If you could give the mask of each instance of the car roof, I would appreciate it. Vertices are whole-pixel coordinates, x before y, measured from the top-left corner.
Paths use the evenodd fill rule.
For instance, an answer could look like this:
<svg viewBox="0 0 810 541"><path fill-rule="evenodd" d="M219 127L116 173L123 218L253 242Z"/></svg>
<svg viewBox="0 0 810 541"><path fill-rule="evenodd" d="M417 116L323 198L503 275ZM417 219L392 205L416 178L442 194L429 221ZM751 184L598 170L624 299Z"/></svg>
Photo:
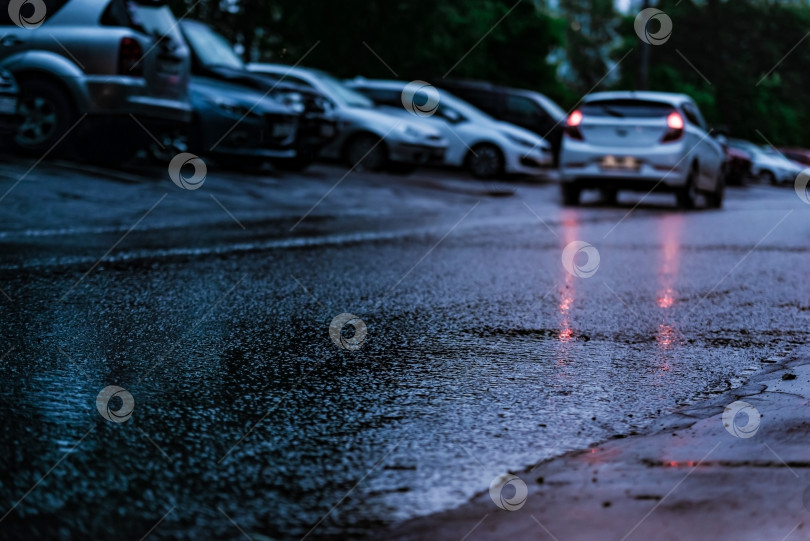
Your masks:
<svg viewBox="0 0 810 541"><path fill-rule="evenodd" d="M588 95L583 99L583 103L587 103L595 101L633 99L648 101L654 101L667 103L673 105L679 105L685 102L693 103L692 98L686 94L651 91L607 91L593 93Z"/></svg>

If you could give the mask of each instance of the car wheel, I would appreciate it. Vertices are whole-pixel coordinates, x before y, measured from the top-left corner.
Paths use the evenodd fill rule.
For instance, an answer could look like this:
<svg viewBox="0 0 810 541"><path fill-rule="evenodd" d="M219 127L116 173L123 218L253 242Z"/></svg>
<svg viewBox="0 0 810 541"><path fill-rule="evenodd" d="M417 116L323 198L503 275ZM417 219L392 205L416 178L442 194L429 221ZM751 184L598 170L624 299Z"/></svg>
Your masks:
<svg viewBox="0 0 810 541"><path fill-rule="evenodd" d="M722 208L724 198L725 186L726 184L724 175L719 175L717 179L715 190L711 192L706 195L709 207L714 208Z"/></svg>
<svg viewBox="0 0 810 541"><path fill-rule="evenodd" d="M776 185L776 179L773 173L769 171L760 171L758 176L758 180L760 183L767 184Z"/></svg>
<svg viewBox="0 0 810 541"><path fill-rule="evenodd" d="M560 185L562 202L564 206L578 206L580 202L581 189L573 183L563 183Z"/></svg>
<svg viewBox="0 0 810 541"><path fill-rule="evenodd" d="M676 194L678 206L684 209L692 209L696 206L697 192L696 180L697 172L696 167L693 167L688 176L685 184Z"/></svg>
<svg viewBox="0 0 810 541"><path fill-rule="evenodd" d="M504 160L503 155L499 148L491 144L485 143L474 146L468 157L468 167L470 172L474 177L482 179L490 179L502 174L504 167Z"/></svg>
<svg viewBox="0 0 810 541"><path fill-rule="evenodd" d="M66 93L54 84L40 80L23 80L20 84L20 99L18 110L23 121L14 138L15 145L21 150L27 152L41 153L51 149L71 127L74 121L75 114L73 105Z"/></svg>
<svg viewBox="0 0 810 541"><path fill-rule="evenodd" d="M388 162L387 151L384 142L379 138L371 134L360 134L351 138L347 143L344 150L344 159L348 165L360 171L376 171L381 169Z"/></svg>

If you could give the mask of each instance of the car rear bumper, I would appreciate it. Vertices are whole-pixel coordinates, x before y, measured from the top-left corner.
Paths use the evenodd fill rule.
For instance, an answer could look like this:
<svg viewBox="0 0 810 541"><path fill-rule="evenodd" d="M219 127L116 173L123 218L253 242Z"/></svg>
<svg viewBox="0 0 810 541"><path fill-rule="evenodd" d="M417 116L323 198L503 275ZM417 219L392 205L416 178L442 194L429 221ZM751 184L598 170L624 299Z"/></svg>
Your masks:
<svg viewBox="0 0 810 541"><path fill-rule="evenodd" d="M684 159L685 149L682 142L669 145L657 145L649 148L627 147L595 147L586 143L577 142L566 139L560 160L560 177L562 182L576 182L585 184L602 182L604 186L617 187L624 182L629 186L652 186L658 184L664 187L677 188L685 185L691 163ZM607 155L619 159L632 158L637 165L632 168L603 168L603 160Z"/></svg>

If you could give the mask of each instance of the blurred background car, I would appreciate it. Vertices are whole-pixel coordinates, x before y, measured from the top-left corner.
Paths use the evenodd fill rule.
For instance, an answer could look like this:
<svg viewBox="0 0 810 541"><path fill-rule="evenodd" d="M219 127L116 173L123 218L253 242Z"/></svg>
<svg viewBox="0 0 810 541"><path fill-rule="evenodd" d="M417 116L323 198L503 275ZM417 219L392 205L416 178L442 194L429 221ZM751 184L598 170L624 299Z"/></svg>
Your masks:
<svg viewBox="0 0 810 541"><path fill-rule="evenodd" d="M249 64L247 68L256 73L267 74L283 80L315 88L328 98L338 120L339 132L335 140L325 146L321 153L322 157L343 160L346 164L363 169L376 170L387 168L395 172L408 172L418 165L430 162L442 163L448 143L436 129L419 122L393 115L377 108L370 99L347 86L337 79L323 71L277 64Z"/></svg>
<svg viewBox="0 0 810 541"><path fill-rule="evenodd" d="M779 148L778 151L786 157L792 161L797 163L805 167L810 166L810 150L797 148Z"/></svg>
<svg viewBox="0 0 810 541"><path fill-rule="evenodd" d="M23 121L13 141L19 150L40 153L48 151L76 126L96 152L94 157L115 162L130 156L149 139L146 130L158 131L162 126L184 125L192 117L187 92L189 69L188 52L171 11L163 2L112 0L69 0L48 3L48 14L41 28L32 30L12 24L8 18L0 18L0 34L3 38L0 54L0 65L7 67L17 79L20 87L20 111ZM88 118L76 124L85 113ZM133 117L147 129L138 126Z"/></svg>
<svg viewBox="0 0 810 541"><path fill-rule="evenodd" d="M615 201L617 189L675 191L680 208L694 208L698 193L705 193L709 207L721 207L725 187L721 170L725 154L719 143L709 136L708 128L695 104L688 95L658 92L615 91L594 93L585 97L580 107L569 115L562 147L560 169L562 198L565 205L578 205L581 191L588 188L601 189L604 200Z"/></svg>
<svg viewBox="0 0 810 541"><path fill-rule="evenodd" d="M378 105L387 106L393 114L428 123L440 131L449 144L444 159L444 165L466 168L476 178L491 178L506 174L540 175L544 173L553 161L550 144L530 131L508 123L497 120L446 91L434 89L439 98L435 115L418 117L403 107L403 91L408 83L399 81L369 80L359 78L346 83L352 88L367 96ZM408 98L420 103L425 103L429 96L418 94Z"/></svg>
<svg viewBox="0 0 810 541"><path fill-rule="evenodd" d="M447 90L497 119L520 126L531 131L547 140L551 145L554 157L554 165L558 164L559 154L566 116L565 111L552 100L540 93L529 90L511 88L486 82L458 80L449 80L435 81L436 86Z"/></svg>
<svg viewBox="0 0 810 541"><path fill-rule="evenodd" d="M20 122L20 118L17 112L19 90L16 82L12 74L7 70L0 68L0 136L4 136L16 132Z"/></svg>
<svg viewBox="0 0 810 541"><path fill-rule="evenodd" d="M730 145L726 136L721 134L716 138L723 148L724 154L724 161L722 171L726 185L743 185L747 179L751 178L752 157L751 153L747 151Z"/></svg>
<svg viewBox="0 0 810 541"><path fill-rule="evenodd" d="M212 156L225 164L253 169L260 167L264 161L293 160L297 155L296 143L298 124L298 114L269 96L251 88L204 77L192 77L189 91L194 111L194 116L188 138L188 150L195 154Z"/></svg>
<svg viewBox="0 0 810 541"><path fill-rule="evenodd" d="M248 71L243 62L226 39L207 25L196 21L183 20L180 24L180 29L190 48L192 77L199 85L211 88L211 84L198 80L202 78L224 82L232 86L222 86L221 91L240 86L257 91L286 106L297 115L296 137L293 146L296 155L290 157L275 157L274 163L287 169L303 169L314 161L322 147L337 136L336 121L325 97L311 87L284 82ZM238 89L234 91L243 98L249 94Z"/></svg>
<svg viewBox="0 0 810 541"><path fill-rule="evenodd" d="M730 139L729 144L733 147L750 153L752 157L751 175L761 183L777 185L778 184L793 184L796 178L804 168L799 164L792 161L775 149L769 146L759 146L748 141L737 139Z"/></svg>

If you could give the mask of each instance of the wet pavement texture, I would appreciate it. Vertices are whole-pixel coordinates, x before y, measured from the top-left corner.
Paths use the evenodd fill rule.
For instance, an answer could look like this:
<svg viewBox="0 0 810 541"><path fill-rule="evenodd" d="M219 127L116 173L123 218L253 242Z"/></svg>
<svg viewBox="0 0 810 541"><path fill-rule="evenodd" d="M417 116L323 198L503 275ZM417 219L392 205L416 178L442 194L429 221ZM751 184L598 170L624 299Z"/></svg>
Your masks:
<svg viewBox="0 0 810 541"><path fill-rule="evenodd" d="M372 537L385 524L461 505L500 474L607 439L639 432L662 414L739 385L770 359L783 357L808 340L810 211L789 188L758 186L729 189L725 210L678 211L667 195L627 194L616 207L590 202L577 209L561 208L555 185L520 182L485 183L426 169L408 177L355 173L324 165L300 175L227 173L211 168L202 190L180 191L161 169L99 170L58 162L41 164L17 184L30 165L14 158L0 166L0 321L0 407L4 421L0 433L0 538L202 539L333 539ZM134 397L133 417L121 424L105 420L96 408L96 395L109 384L122 387ZM353 313L367 325L366 338L358 350L343 349L329 338L330 321L342 313ZM563 248L580 239L599 250L599 268L588 278L573 276L562 265Z"/></svg>

